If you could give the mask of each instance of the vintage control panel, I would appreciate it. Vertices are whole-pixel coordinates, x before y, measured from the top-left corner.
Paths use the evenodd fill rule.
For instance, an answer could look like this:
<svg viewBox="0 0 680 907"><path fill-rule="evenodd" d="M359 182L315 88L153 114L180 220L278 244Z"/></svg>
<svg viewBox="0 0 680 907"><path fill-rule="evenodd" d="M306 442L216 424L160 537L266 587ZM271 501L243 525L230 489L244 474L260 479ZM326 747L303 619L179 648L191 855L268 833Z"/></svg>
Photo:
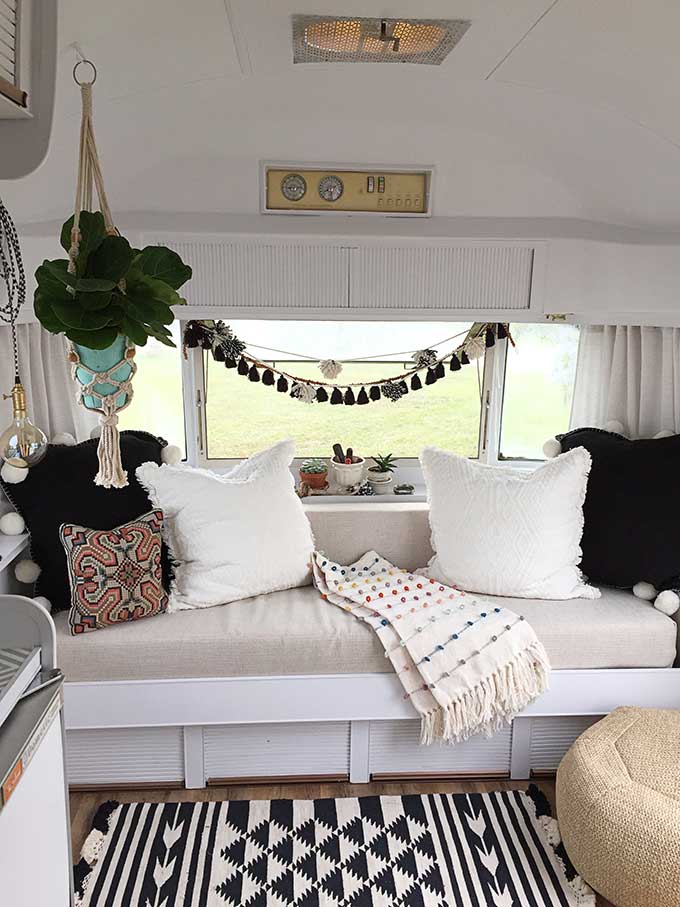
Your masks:
<svg viewBox="0 0 680 907"><path fill-rule="evenodd" d="M263 212L268 213L315 212L371 213L387 215L426 216L430 214L430 198L431 170L329 169L301 167L265 166Z"/></svg>

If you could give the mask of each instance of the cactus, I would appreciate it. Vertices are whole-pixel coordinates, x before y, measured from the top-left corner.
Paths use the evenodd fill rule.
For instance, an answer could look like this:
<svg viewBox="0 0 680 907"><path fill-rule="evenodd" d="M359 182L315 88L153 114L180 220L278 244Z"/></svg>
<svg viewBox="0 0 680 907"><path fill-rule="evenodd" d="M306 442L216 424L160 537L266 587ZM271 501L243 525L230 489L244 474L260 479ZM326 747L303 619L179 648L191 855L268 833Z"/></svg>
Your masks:
<svg viewBox="0 0 680 907"><path fill-rule="evenodd" d="M308 474L323 474L328 472L327 464L321 458L311 458L303 461L300 467L300 472Z"/></svg>

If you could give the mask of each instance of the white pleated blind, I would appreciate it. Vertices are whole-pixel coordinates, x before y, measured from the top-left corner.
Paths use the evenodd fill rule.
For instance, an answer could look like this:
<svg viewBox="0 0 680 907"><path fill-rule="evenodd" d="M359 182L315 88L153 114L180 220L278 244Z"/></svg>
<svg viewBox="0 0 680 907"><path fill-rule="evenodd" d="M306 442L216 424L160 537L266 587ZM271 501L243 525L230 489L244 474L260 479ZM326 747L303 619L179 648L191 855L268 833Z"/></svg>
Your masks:
<svg viewBox="0 0 680 907"><path fill-rule="evenodd" d="M19 13L18 6L19 0L0 0L0 77L16 87L18 79L17 68L18 25Z"/></svg>

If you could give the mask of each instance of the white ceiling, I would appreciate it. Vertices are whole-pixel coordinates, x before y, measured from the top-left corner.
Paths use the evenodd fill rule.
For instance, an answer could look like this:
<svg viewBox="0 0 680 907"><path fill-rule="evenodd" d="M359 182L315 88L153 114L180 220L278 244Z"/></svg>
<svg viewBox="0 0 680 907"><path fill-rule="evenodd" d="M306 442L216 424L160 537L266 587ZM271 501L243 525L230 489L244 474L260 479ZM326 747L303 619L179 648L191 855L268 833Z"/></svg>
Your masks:
<svg viewBox="0 0 680 907"><path fill-rule="evenodd" d="M663 229L680 229L680 57L675 46L680 28L680 4L661 0L404 0L396 3L316 0L143 0L60 0L59 70L55 124L48 159L37 172L19 182L0 182L0 191L20 223L67 218L72 202L79 109L78 91L71 80L75 40L96 63L95 123L110 201L118 212L191 212L251 214L258 210L258 162L267 159L307 162L433 164L436 168L434 215L454 217L572 217ZM289 16L294 12L461 18L472 19L472 27L442 66L292 65Z"/></svg>

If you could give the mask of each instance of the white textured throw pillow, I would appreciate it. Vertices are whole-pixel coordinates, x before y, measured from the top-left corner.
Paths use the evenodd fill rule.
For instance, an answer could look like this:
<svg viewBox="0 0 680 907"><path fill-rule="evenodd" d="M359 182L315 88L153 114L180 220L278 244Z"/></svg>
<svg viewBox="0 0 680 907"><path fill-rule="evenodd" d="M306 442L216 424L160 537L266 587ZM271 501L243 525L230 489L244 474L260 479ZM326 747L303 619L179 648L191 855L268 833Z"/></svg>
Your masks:
<svg viewBox="0 0 680 907"><path fill-rule="evenodd" d="M468 591L492 595L545 599L598 598L599 590L586 584L578 567L582 555L580 544L583 528L583 506L591 461L590 454L583 448L577 448L543 464L533 471L485 465L435 448L425 448L420 458L428 490L433 551L437 552L427 568L430 576Z"/></svg>
<svg viewBox="0 0 680 907"><path fill-rule="evenodd" d="M183 465L142 464L136 471L137 478L147 491L153 504L164 512L166 537L172 556L177 562L168 611L172 611L213 606L257 595L307 584L311 579L310 563L314 544L310 525L295 491L290 466L294 453L294 442L284 441L248 459L224 475Z"/></svg>

